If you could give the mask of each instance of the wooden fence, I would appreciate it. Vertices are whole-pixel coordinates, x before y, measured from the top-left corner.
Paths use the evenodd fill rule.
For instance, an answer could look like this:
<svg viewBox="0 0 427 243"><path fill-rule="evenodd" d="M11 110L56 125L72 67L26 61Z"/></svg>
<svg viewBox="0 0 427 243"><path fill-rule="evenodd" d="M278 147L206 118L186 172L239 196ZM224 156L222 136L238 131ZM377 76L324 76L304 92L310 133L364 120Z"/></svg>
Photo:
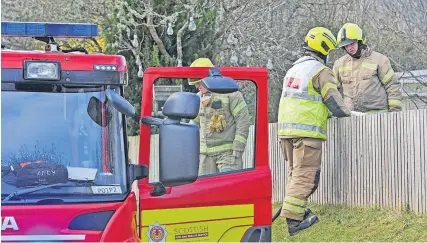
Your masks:
<svg viewBox="0 0 427 243"><path fill-rule="evenodd" d="M411 110L402 112L360 116L360 117L328 119L328 140L323 145L321 176L318 190L311 196L311 201L324 204L342 204L354 206L376 206L400 209L408 208L416 212L427 213L427 110ZM277 124L273 123L269 125L269 162L273 177L273 202L280 202L284 196L287 177L287 167L283 160L278 143L277 132ZM156 181L158 177L158 138L152 136L150 163L150 181ZM139 137L129 137L129 144L130 157L133 162L138 160ZM244 156L245 167L253 167L253 150L249 146ZM248 144L252 144L253 138L253 131L248 138Z"/></svg>

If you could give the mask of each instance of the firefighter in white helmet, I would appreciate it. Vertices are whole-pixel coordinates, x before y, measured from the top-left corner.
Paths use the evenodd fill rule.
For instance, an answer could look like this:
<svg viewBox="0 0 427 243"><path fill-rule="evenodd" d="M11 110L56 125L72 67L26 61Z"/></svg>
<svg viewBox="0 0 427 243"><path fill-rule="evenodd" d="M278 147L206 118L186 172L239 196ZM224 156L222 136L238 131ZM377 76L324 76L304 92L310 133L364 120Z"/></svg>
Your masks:
<svg viewBox="0 0 427 243"><path fill-rule="evenodd" d="M400 86L395 75L388 58L384 55L374 51L366 44L366 35L358 25L351 23L347 23L339 30L337 38L337 47L345 49L347 54L337 60L334 64L333 69L338 80L342 87L338 87L342 91L345 103L351 110L366 113L395 112L402 110L401 103L402 96L400 90Z"/></svg>
<svg viewBox="0 0 427 243"><path fill-rule="evenodd" d="M281 216L287 220L289 234L293 235L311 226L319 220L306 206L308 199L317 188L320 178L320 173L322 149L322 142L327 139L326 130L329 109L335 117L344 117L350 115L350 111L345 105L337 86L332 70L325 65L327 58L331 51L335 49L336 41L335 36L327 28L317 27L310 30L305 38L304 47L306 55L298 59L288 71L284 77L282 94L279 105L278 124L278 133L284 158L288 163L289 177L287 182L286 193L283 203Z"/></svg>
<svg viewBox="0 0 427 243"><path fill-rule="evenodd" d="M238 91L228 94L211 93L201 84L201 80L194 80L189 80L189 85L195 85L199 91L198 94L201 99L199 114L192 122L200 126L200 156L199 175L204 175L233 170L239 170L243 168L242 155L245 149L250 125L250 117L248 109L242 93ZM208 58L199 58L192 63L189 67L215 67Z"/></svg>

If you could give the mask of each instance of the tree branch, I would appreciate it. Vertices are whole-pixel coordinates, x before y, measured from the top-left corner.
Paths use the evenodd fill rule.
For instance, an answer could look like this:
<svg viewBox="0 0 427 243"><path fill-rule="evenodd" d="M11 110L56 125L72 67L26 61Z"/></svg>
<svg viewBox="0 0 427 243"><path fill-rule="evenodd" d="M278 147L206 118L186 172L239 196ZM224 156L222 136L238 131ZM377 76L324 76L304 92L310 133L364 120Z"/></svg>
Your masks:
<svg viewBox="0 0 427 243"><path fill-rule="evenodd" d="M182 37L185 32L186 27L187 29L188 23L188 14L186 17L186 20L183 26L178 30L177 35L177 66L180 67L182 66L182 59L183 55L182 48Z"/></svg>
<svg viewBox="0 0 427 243"><path fill-rule="evenodd" d="M154 26L153 25L153 17L151 13L147 15L147 27L154 41L155 41L159 48L160 53L170 59L171 57L169 53L167 51L162 40L159 37ZM150 10L152 6L152 3L150 0Z"/></svg>

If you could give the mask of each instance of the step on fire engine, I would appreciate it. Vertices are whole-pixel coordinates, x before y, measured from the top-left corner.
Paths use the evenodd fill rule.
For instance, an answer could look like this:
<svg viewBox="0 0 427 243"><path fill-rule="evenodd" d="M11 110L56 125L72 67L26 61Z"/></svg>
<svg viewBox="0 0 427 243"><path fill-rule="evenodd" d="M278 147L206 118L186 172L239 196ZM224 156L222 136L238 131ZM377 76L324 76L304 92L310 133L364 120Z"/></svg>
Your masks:
<svg viewBox="0 0 427 243"><path fill-rule="evenodd" d="M271 201L271 172L268 164L267 71L262 68L247 68L225 67L218 68L168 67L149 68L144 72L140 118L133 107L122 95L128 79L126 61L123 56L87 52L83 47L63 51L54 38L95 38L98 34L97 26L89 24L11 22L1 22L2 37L29 37L45 43L45 51L14 50L2 45L1 56L1 110L1 173L1 206L2 242L30 242L34 241L67 242L134 242L207 241L213 242L260 241L271 241L272 206ZM162 104L161 117L153 117L153 88L160 79L202 79L202 85L214 94L229 94L240 90L251 105L251 133L244 155L245 167L239 170L203 175L199 175L201 129L189 121L199 116L200 98L193 92L175 92ZM140 140L139 161L131 164L128 157L128 143L126 133L126 116L140 123ZM157 167L157 177L150 178L150 170ZM245 92L244 82L251 84L251 92ZM137 195L130 186L136 181ZM159 155L154 160L154 147ZM158 133L153 133L153 127L157 128Z"/></svg>

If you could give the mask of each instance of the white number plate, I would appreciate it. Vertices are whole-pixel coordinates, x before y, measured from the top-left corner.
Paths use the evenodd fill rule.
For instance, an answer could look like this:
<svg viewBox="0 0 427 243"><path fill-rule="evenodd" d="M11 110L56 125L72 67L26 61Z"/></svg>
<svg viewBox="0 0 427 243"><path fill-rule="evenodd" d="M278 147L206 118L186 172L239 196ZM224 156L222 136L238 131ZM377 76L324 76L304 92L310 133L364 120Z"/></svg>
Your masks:
<svg viewBox="0 0 427 243"><path fill-rule="evenodd" d="M120 185L110 185L108 186L93 186L91 187L94 194L121 194L122 192Z"/></svg>

